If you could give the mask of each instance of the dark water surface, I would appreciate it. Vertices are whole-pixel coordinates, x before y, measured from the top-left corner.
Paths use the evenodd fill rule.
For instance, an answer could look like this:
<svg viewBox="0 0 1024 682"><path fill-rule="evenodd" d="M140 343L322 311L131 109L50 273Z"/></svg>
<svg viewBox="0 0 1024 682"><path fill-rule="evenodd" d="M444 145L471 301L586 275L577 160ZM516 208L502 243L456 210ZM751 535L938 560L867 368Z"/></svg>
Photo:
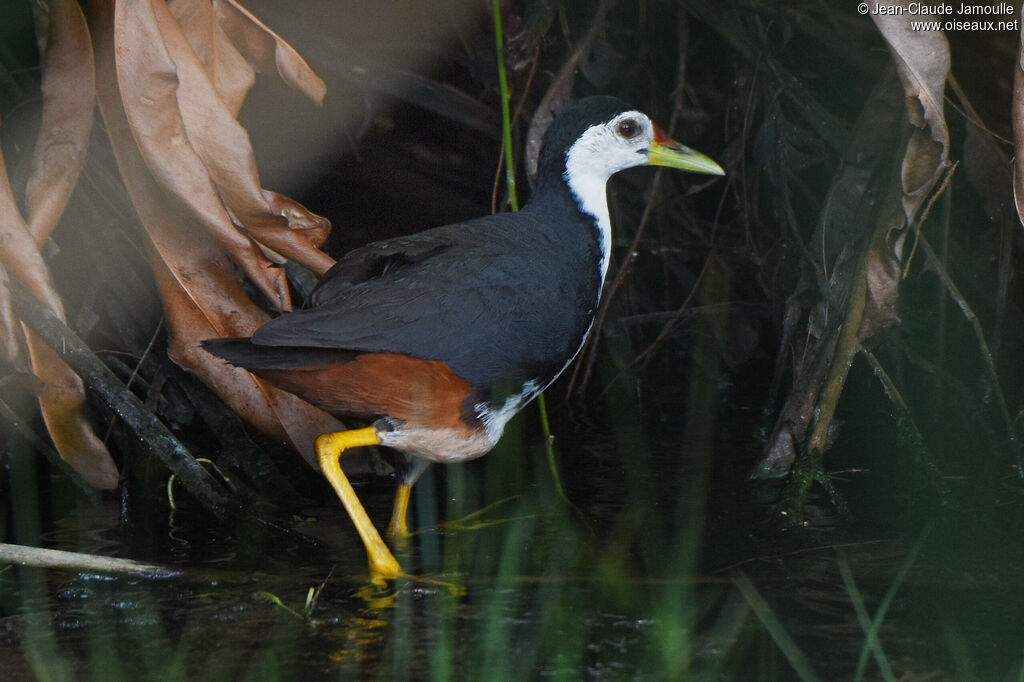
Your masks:
<svg viewBox="0 0 1024 682"><path fill-rule="evenodd" d="M541 441L514 431L498 451L478 462L429 470L414 493L412 525L420 530L398 557L413 576L382 588L367 582L363 551L348 521L312 473L308 479L316 505L299 510L296 527L321 542L316 548L279 534L222 528L180 494L179 511L125 519L117 500L67 505L38 522L42 546L163 563L185 572L179 577L156 580L6 566L0 569L0 679L567 679L854 679L860 669L864 679L1020 679L1024 646L1024 586L1019 534L963 483L958 513L940 510L898 519L886 515L899 504L866 504L884 483L885 470L840 475L861 514L856 521L837 519L826 504L809 505L810 527L781 534L768 526L770 491L743 482L739 465L755 455L720 459L714 467L655 434L631 447L605 441L599 429L558 444L568 502L559 493ZM358 489L376 521L383 526L390 510L390 483L383 480ZM876 654L864 654L868 625L857 620L858 604L871 620L882 607ZM1019 508L1019 491L1007 477L1006 512ZM27 533L22 508L14 506L12 525Z"/></svg>

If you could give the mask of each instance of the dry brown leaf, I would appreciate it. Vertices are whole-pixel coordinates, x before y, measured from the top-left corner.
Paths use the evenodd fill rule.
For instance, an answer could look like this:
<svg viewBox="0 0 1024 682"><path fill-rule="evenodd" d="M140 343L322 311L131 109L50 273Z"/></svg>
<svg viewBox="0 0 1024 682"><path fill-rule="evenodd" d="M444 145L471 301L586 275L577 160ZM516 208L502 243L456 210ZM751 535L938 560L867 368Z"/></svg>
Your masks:
<svg viewBox="0 0 1024 682"><path fill-rule="evenodd" d="M197 57L205 68L208 77L233 118L237 118L247 94L255 82L255 71L234 46L215 18L210 0L170 0L168 6Z"/></svg>
<svg viewBox="0 0 1024 682"><path fill-rule="evenodd" d="M326 91L326 85L290 45L234 0L213 0L214 12L225 32L237 48L260 73L276 73L286 82L300 91L317 104L322 104Z"/></svg>
<svg viewBox="0 0 1024 682"><path fill-rule="evenodd" d="M917 18L910 10L911 0L896 0L895 4L903 6L904 10L901 14L871 13L872 18L889 47L905 92L908 117L913 128L902 166L903 204L907 225L912 224L922 204L948 166L949 132L945 121L943 108L945 84L950 72L950 54L948 41L941 31L914 31L911 22ZM877 9L880 0L873 0L873 9Z"/></svg>
<svg viewBox="0 0 1024 682"><path fill-rule="evenodd" d="M1024 25L1022 25L1018 58L1014 74L1012 117L1014 143L1013 182L1014 199L1019 219L1024 223ZM1021 10L1022 19L1024 19L1024 6Z"/></svg>
<svg viewBox="0 0 1024 682"><path fill-rule="evenodd" d="M238 282L232 267L213 241L184 209L174 210L172 198L166 197L155 210L143 211L149 218L145 224L156 250L151 260L164 308L169 334L169 356L178 364L198 376L221 396L235 412L267 434L289 444L315 466L314 440L323 432L339 430L342 426L335 418L292 395L264 383L245 370L231 366L201 349L200 342L208 338L249 335L269 318L250 300Z"/></svg>
<svg viewBox="0 0 1024 682"><path fill-rule="evenodd" d="M207 248L205 240L192 232L191 227L198 219L205 228L206 222L193 215L193 207L180 201L157 181L143 157L142 151L136 146L118 87L118 81L114 63L114 45L111 31L113 0L92 3L89 17L96 46L97 66L97 88L101 112L108 131L121 175L140 220L149 233L162 258L182 266L171 268L174 276L186 292L204 265L204 260L211 251L221 257L221 252ZM230 316L231 312L229 308L210 312L215 316L221 315ZM190 248L193 257L180 257L180 249L188 253ZM165 254L161 248L179 249ZM176 233L179 222L182 226L181 234ZM251 241L246 240L247 246L255 248Z"/></svg>
<svg viewBox="0 0 1024 682"><path fill-rule="evenodd" d="M92 125L95 95L94 82L94 63L89 35L85 20L77 3L70 0L48 0L44 5L37 5L37 34L45 37L45 45L41 45L42 61L42 89L43 105L40 129L33 154L25 195L26 216L30 233L38 245L44 243L55 228L76 183L87 152Z"/></svg>
<svg viewBox="0 0 1024 682"><path fill-rule="evenodd" d="M42 380L44 387L39 399L42 416L55 447L63 459L79 473L90 485L102 489L114 489L118 485L119 473L105 445L95 434L90 423L81 412L85 401L85 389L81 380L60 357L34 334L26 330L34 373Z"/></svg>
<svg viewBox="0 0 1024 682"><path fill-rule="evenodd" d="M79 377L50 349L26 329L26 333L33 370L43 383L43 390L39 398L41 412L54 444L61 456L92 485L105 489L116 488L118 481L118 472L106 447L96 436L82 413L85 397L84 387ZM64 313L63 303L51 283L48 270L26 223L19 212L7 175L5 163L0 149L0 263L53 312L63 319ZM40 212L56 222L66 202L66 196L51 203L44 200ZM55 193L70 192L68 177L57 177ZM9 320L10 314L5 312L1 317ZM88 52L81 58L88 58L92 55Z"/></svg>
<svg viewBox="0 0 1024 682"><path fill-rule="evenodd" d="M204 338L247 335L267 318L243 292L224 253L187 206L161 187L151 173L133 140L118 90L114 64L112 24L114 11L111 1L91 3L89 18L96 46L97 62L97 86L101 109L125 185L155 250L151 260L167 314L172 358L211 386L235 411L262 430L282 440L290 441L308 460L313 461L312 443L321 432L341 428L336 419L295 397L262 384L249 373L230 366L202 351L198 344Z"/></svg>
<svg viewBox="0 0 1024 682"><path fill-rule="evenodd" d="M234 367L202 350L199 342L210 337L248 335L267 318L251 303L232 276L230 269L218 270L207 263L189 283L201 286L201 290L185 291L159 258L153 258L152 263L164 307L170 339L169 354L175 362L198 376L215 390L235 412L264 432L293 446L312 466L316 466L315 439L323 433L344 428L336 419L293 395L270 386L243 369ZM232 305L237 307L238 315L219 318L230 323L230 327L216 324L215 317L208 312L214 307L221 308Z"/></svg>
<svg viewBox="0 0 1024 682"><path fill-rule="evenodd" d="M204 165L221 198L236 222L258 241L276 252L322 275L334 261L317 248L328 236L330 226L327 220L313 214L293 200L283 201L280 197L261 188L254 155L247 133L220 100L204 69L166 5L160 0L151 0L149 4L178 78L177 105L190 145Z"/></svg>
<svg viewBox="0 0 1024 682"><path fill-rule="evenodd" d="M116 52L117 87L109 94L119 98L130 131L111 132L111 137L128 135L128 140L133 138L147 166L159 183L193 211L230 257L276 306L283 310L291 309L290 296L284 272L273 265L250 239L236 229L221 201L200 158L190 144L178 107L178 77L174 63L165 49L150 2L119 2L114 5L113 47ZM102 39L95 34L107 28L95 22L91 25L98 54ZM115 102L109 101L104 111L104 117ZM98 69L103 67L103 60L97 55ZM101 104L106 97L100 92Z"/></svg>
<svg viewBox="0 0 1024 682"><path fill-rule="evenodd" d="M57 451L86 481L99 488L110 489L117 488L118 472L106 447L94 434L90 424L81 411L85 402L85 391L81 379L64 363L62 359L32 333L25 329L33 371L45 385L39 398L40 410ZM55 312L63 317L63 307L58 297L51 303L56 294L49 283L48 273L18 212L7 200L13 200L5 171L0 170L0 243L4 244L0 252L0 258L9 269L8 257L27 259L14 271L19 279ZM8 229L12 224L21 222L21 233ZM0 156L0 168L4 164Z"/></svg>
<svg viewBox="0 0 1024 682"><path fill-rule="evenodd" d="M21 337L21 329L19 321L13 313L9 285L9 278L5 269L0 264L0 352L13 367L23 367L25 361L19 341Z"/></svg>
<svg viewBox="0 0 1024 682"><path fill-rule="evenodd" d="M914 30L911 22L917 18L910 10L910 0L896 0L904 11L897 14L871 13L872 18L889 47L905 94L905 104L911 132L901 166L902 196L902 216L887 218L888 226L877 231L866 257L867 305L858 336L865 343L879 332L897 322L896 307L903 247L908 226L914 225L923 204L948 168L949 133L944 116L944 91L950 72L950 54L948 41L942 32ZM873 4L876 10L880 2L876 0Z"/></svg>
<svg viewBox="0 0 1024 682"><path fill-rule="evenodd" d="M54 313L63 318L64 314L63 303L53 287L47 267L22 217L9 182L2 150L0 148L0 263Z"/></svg>
<svg viewBox="0 0 1024 682"><path fill-rule="evenodd" d="M151 262L163 303L169 334L169 354L176 363L192 372L215 389L234 411L265 433L289 443L311 463L315 463L314 440L321 433L342 428L337 420L294 396L265 384L246 371L229 365L202 350L199 342L207 338L249 335L269 318L248 297L236 279L232 266L209 236L183 206L175 210L173 198L165 195L158 205L139 210L155 248ZM135 196L155 195L151 192L137 192Z"/></svg>
<svg viewBox="0 0 1024 682"><path fill-rule="evenodd" d="M877 230L865 256L866 303L864 312L858 332L858 339L864 346L875 339L878 334L899 322L897 306L899 286L902 274L899 262L895 258L893 245L889 240L897 237L903 225L904 217L894 201L888 224Z"/></svg>

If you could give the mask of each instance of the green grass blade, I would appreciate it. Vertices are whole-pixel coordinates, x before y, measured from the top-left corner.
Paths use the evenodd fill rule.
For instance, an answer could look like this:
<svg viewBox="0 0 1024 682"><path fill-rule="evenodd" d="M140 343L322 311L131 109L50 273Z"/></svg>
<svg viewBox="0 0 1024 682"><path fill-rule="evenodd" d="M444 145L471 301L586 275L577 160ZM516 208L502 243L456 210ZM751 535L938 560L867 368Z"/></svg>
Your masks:
<svg viewBox="0 0 1024 682"><path fill-rule="evenodd" d="M740 572L734 577L733 581L778 647L800 678L806 682L820 680L806 656L790 636L772 610L770 606L751 581L744 573Z"/></svg>
<svg viewBox="0 0 1024 682"><path fill-rule="evenodd" d="M896 679L878 638L878 632L868 613L862 596L854 580L851 569L845 560L839 560L839 569L859 622L867 637L865 641L865 648L870 642L870 649L872 653L884 679L888 682ZM862 679L862 670L854 679L857 682Z"/></svg>
<svg viewBox="0 0 1024 682"><path fill-rule="evenodd" d="M516 189L515 164L512 152L510 99L506 67L504 60L504 43L499 0L493 0L493 14L497 62L502 108L502 125L506 176L506 180L509 197L509 204L513 212L519 209Z"/></svg>
<svg viewBox="0 0 1024 682"><path fill-rule="evenodd" d="M877 639L877 634L896 594L917 558L933 528L933 523L925 528L901 565L892 584L889 588L881 601L870 626L866 631L867 636L862 647L854 679L859 680L863 677L869 655Z"/></svg>

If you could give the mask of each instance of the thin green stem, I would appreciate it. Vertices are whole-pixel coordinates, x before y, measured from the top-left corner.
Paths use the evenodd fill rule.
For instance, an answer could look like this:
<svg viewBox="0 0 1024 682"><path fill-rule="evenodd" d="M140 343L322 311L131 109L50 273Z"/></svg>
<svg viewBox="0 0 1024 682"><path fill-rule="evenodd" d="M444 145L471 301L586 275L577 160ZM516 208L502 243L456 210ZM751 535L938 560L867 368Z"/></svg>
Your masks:
<svg viewBox="0 0 1024 682"><path fill-rule="evenodd" d="M497 62L502 109L502 123L506 178L509 206L513 212L519 209L516 189L515 170L515 164L512 152L510 97L506 68L504 60L504 45L500 6L500 0L493 0L493 13Z"/></svg>
<svg viewBox="0 0 1024 682"><path fill-rule="evenodd" d="M537 398L545 445L548 464L555 484L556 490L559 496L566 504L575 509L575 505L571 503L566 494L560 478L554 451L553 440L550 429L545 397L542 392Z"/></svg>
<svg viewBox="0 0 1024 682"><path fill-rule="evenodd" d="M816 682L820 680L807 657L788 633L765 599L756 588L750 579L743 572L739 572L733 579L734 584L739 590L769 635L793 668L799 678L805 682Z"/></svg>
<svg viewBox="0 0 1024 682"><path fill-rule="evenodd" d="M897 592L904 582L934 527L934 523L929 523L922 532L899 568L894 580L881 600L868 628L865 629L866 638L861 651L854 677L855 680L863 679L869 656L876 651L876 645L879 631ZM878 653L882 653L878 647Z"/></svg>
<svg viewBox="0 0 1024 682"><path fill-rule="evenodd" d="M500 6L500 0L493 0L493 18L495 30L495 41L500 91L501 95L503 140L507 190L509 207L513 211L519 210L516 186L515 160L512 151L510 94L504 57L504 45ZM558 472L544 394L542 392L537 399L548 462L559 496L568 503Z"/></svg>
<svg viewBox="0 0 1024 682"><path fill-rule="evenodd" d="M838 564L842 578L859 623L867 636L864 648L870 650L879 668L883 678L888 682L895 682L896 678L878 638L878 631L881 624L875 624L868 613L863 597L856 585L853 575L848 563L844 560L840 560ZM859 682L863 679L864 669L859 667L855 682Z"/></svg>

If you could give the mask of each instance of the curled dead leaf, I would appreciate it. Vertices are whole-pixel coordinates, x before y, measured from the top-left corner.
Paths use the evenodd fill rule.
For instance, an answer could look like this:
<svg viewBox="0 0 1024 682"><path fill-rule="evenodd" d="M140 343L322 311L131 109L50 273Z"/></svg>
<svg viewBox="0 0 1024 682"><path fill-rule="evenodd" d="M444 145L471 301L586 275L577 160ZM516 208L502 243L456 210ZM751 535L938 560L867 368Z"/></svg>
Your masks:
<svg viewBox="0 0 1024 682"><path fill-rule="evenodd" d="M119 473L106 446L94 433L91 425L82 412L85 401L85 390L82 380L59 356L33 333L26 329L34 373L42 380L44 387L39 399L41 413L54 445L62 458L78 472L90 485L102 489L114 489L118 485Z"/></svg>
<svg viewBox="0 0 1024 682"><path fill-rule="evenodd" d="M6 173L6 166L0 151L0 262L57 316L64 318L64 307L50 280L49 271L38 249L56 226L78 177L84 157L92 121L93 79L92 53L85 22L77 5L67 0L49 0L36 26L46 33L43 62L43 112L26 191L29 222L22 219ZM57 451L89 483L102 489L116 488L120 476L111 456L83 414L85 395L83 382L51 349L25 329L33 372L44 384L39 398L40 410ZM10 308L5 272L1 283L4 287L0 324L5 334L5 352L18 353L14 346L17 334Z"/></svg>
<svg viewBox="0 0 1024 682"><path fill-rule="evenodd" d="M13 312L9 286L9 279L6 271L0 264L0 352L3 356L12 366L20 368L24 365L25 360L19 340L21 338L19 322Z"/></svg>
<svg viewBox="0 0 1024 682"><path fill-rule="evenodd" d="M49 0L44 4L36 5L37 33L40 37L42 60L42 118L25 191L26 218L29 230L36 243L40 245L48 239L64 210L77 180L86 155L92 126L95 94L94 81L94 62L88 28L78 4L70 0Z"/></svg>
<svg viewBox="0 0 1024 682"><path fill-rule="evenodd" d="M164 308L169 335L169 354L177 364L196 375L215 390L236 413L265 433L292 446L313 466L317 463L313 443L321 433L343 429L335 418L292 395L264 383L243 369L234 367L202 350L199 343L205 339L223 336L249 335L268 318L248 298L235 279L228 264L222 261L219 267L208 261L187 280L191 288L187 291L182 287L181 280L173 276L163 260L166 252L151 260Z"/></svg>
<svg viewBox="0 0 1024 682"><path fill-rule="evenodd" d="M109 2L92 3L89 16L96 46L97 62L97 83L100 105L124 183L153 247L150 259L165 309L172 359L211 386L236 412L271 436L290 443L312 463L314 438L322 432L341 428L336 419L291 395L264 385L247 372L230 366L201 350L199 341L208 337L248 335L268 317L245 295L224 252L222 242L211 234L195 208L159 182L137 146L118 87L118 74L114 62L113 4ZM283 277L283 270L274 270Z"/></svg>
<svg viewBox="0 0 1024 682"><path fill-rule="evenodd" d="M1014 77L1012 111L1012 120L1014 141L1013 186L1014 200L1019 218L1024 224L1024 26L1022 26L1018 58L1014 71ZM1022 7L1021 15L1024 19L1024 7Z"/></svg>
<svg viewBox="0 0 1024 682"><path fill-rule="evenodd" d="M157 3L165 12L154 12L154 3L146 0L141 2L116 3L114 7L114 26L110 54L116 53L116 85L105 87L99 83L106 59L99 55L102 40L105 49L107 34L96 36L98 83L105 119L115 106L120 108L122 103L127 129L110 129L112 139L116 136L115 146L134 140L148 168L159 183L193 211L230 257L280 310L291 308L290 295L284 274L271 263L248 237L237 230L227 212L201 159L191 145L178 105L179 79L174 61L165 49L158 23L161 19L173 22L162 2ZM94 34L105 29L96 23L93 27Z"/></svg>
<svg viewBox="0 0 1024 682"><path fill-rule="evenodd" d="M895 212L881 228L877 230L865 256L865 265L866 297L865 308L858 332L858 341L865 346L877 338L880 333L899 322L897 306L899 295L899 286L902 276L901 269L892 240L901 238L905 218L894 204Z"/></svg>
<svg viewBox="0 0 1024 682"><path fill-rule="evenodd" d="M242 55L261 73L277 73L284 81L302 92L311 100L321 105L326 93L326 85L290 45L234 0L213 0L214 12L221 26Z"/></svg>
<svg viewBox="0 0 1024 682"><path fill-rule="evenodd" d="M232 116L236 118L249 91L255 82L255 71L235 47L214 17L212 5L209 0L170 0L168 7L196 56L203 65L210 81Z"/></svg>
<svg viewBox="0 0 1024 682"><path fill-rule="evenodd" d="M53 312L63 318L64 314L63 303L53 287L47 267L36 245L20 212L9 181L2 150L0 148L0 262L8 272L20 281L42 302Z"/></svg>
<svg viewBox="0 0 1024 682"><path fill-rule="evenodd" d="M254 153L247 133L219 98L202 65L164 2L150 2L154 18L178 77L177 106L190 145L203 164L220 197L235 222L257 240L274 251L321 274L333 264L333 260L317 248L326 240L330 226L326 219L316 216L294 201L261 189Z"/></svg>
<svg viewBox="0 0 1024 682"><path fill-rule="evenodd" d="M863 344L899 320L896 310L906 229L915 223L925 202L948 167L949 133L944 114L944 92L950 73L950 54L948 41L942 32L914 30L912 22L915 18L909 7L909 0L896 0L905 10L900 13L871 13L872 18L890 49L905 96L905 106L911 132L901 165L902 215L896 214L884 218L885 224L878 227L864 257L866 292L865 312L858 332L859 339Z"/></svg>
<svg viewBox="0 0 1024 682"><path fill-rule="evenodd" d="M897 71L906 96L906 108L909 121L913 128L902 165L903 203L907 225L913 224L919 210L948 165L949 134L944 115L944 90L950 71L950 56L949 43L941 31L914 30L912 23L917 17L910 9L911 0L896 0L895 4L902 6L903 11L899 13L880 13L872 10L871 16L889 48L897 67ZM880 0L872 0L873 10L877 10Z"/></svg>
<svg viewBox="0 0 1024 682"><path fill-rule="evenodd" d="M84 387L79 377L54 353L31 333L26 331L33 371L42 381L45 387L39 398L40 409L53 442L61 457L94 486L108 489L117 487L118 472L104 444L96 437L82 411L85 401ZM13 271L38 299L59 316L63 317L63 304L51 284L48 271L23 220L17 210L0 154L0 260L8 271ZM0 317L8 321L11 317L5 312Z"/></svg>

